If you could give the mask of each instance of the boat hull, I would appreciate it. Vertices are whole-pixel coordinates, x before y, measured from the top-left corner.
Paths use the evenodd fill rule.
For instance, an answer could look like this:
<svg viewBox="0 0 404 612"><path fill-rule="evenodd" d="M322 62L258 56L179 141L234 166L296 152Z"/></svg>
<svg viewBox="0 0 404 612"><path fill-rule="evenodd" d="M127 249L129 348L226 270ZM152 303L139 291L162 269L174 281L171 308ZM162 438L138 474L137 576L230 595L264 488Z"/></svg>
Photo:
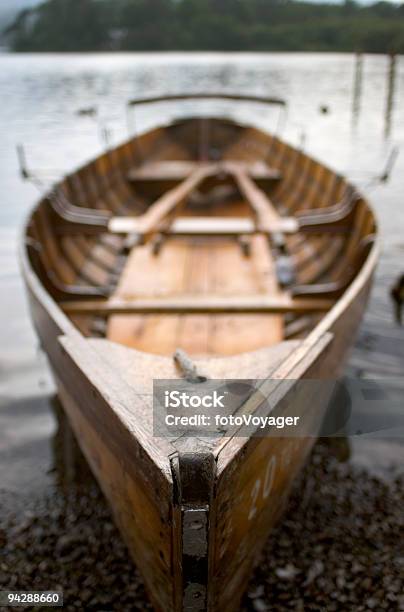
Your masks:
<svg viewBox="0 0 404 612"><path fill-rule="evenodd" d="M22 268L34 324L53 371L62 403L78 441L111 507L121 532L142 575L154 608L160 612L235 612L247 585L254 563L265 540L281 514L296 476L303 465L314 443L328 405L329 393L312 393L317 381L335 381L341 374L366 306L378 257L378 245L376 239L349 284L337 294L334 305L320 318L309 316L308 332L277 366L262 387L271 380L278 381L276 406L287 405L289 413L301 419L302 427L295 430L293 436L241 437L236 430L209 447L176 447L167 440L155 440L142 422L150 419L149 408L142 408L142 389L135 389L124 370L116 372L106 358L102 342L91 338L66 315L59 301L63 290L49 291L49 278L39 273L28 251L25 238L30 236L35 210L25 231L22 249ZM289 245L297 250L303 285L324 275L332 263L327 250L327 237L311 238L308 257L292 237ZM315 201L321 181L329 180L329 193L341 188L339 179L315 161L305 162L297 174L304 179L308 166L320 177L318 184L305 190L308 202ZM176 372L167 366L168 359L134 350L137 360L131 374L143 367L145 378L154 360L166 372ZM250 151L259 156L268 149L268 136L251 129L246 131ZM303 154L284 145L285 177ZM370 209L362 201L362 233L376 232ZM142 152L154 147L162 131L156 130L139 139ZM279 311L265 315L278 336L286 330ZM240 185L256 201L263 197L254 191L239 170ZM235 126L219 125L220 138L234 139ZM297 197L293 190L279 190L292 211ZM247 149L237 134L232 151L241 156ZM103 178L108 155L93 164ZM67 221L72 232L86 227L83 212L80 223ZM250 362L262 373L262 358L256 356ZM254 315L255 339L262 340L258 320ZM135 148L130 143L120 148L122 154ZM249 341L249 333L239 334L242 342ZM339 250L343 240L339 233L335 243ZM77 246L74 235L68 247ZM336 250L333 256L336 261L341 251ZM314 384L298 386L306 380ZM326 219L335 218L333 210Z"/></svg>

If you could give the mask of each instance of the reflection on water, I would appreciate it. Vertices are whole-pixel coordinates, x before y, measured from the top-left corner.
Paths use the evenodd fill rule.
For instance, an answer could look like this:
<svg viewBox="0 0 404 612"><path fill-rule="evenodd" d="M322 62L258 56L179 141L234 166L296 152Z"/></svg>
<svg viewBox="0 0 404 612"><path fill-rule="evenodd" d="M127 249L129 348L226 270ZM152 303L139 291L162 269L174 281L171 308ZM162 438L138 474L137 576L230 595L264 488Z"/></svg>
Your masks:
<svg viewBox="0 0 404 612"><path fill-rule="evenodd" d="M30 324L17 262L17 236L24 217L38 195L32 186L20 180L15 148L18 143L25 143L30 167L61 175L100 153L105 144L99 136L105 128L112 146L127 137L126 103L131 98L172 93L221 90L285 98L289 103L287 124L280 135L297 146L304 130L306 151L363 185L383 167L392 144L404 145L404 63L402 57L366 56L360 59L348 54L280 54L183 54L15 55L0 54L0 183L1 189L0 224L0 260L1 320L8 323L1 328L0 357L0 451L0 489L16 495L18 490L39 491L44 487L73 482L86 471L59 408L50 411L48 399L54 392L45 360L38 359L37 342ZM404 209L402 202L404 158L401 154L390 184L378 187L370 196L378 216L383 240L383 251L375 289L350 366L350 374L376 378L381 375L402 376L404 368L404 332L394 325L389 297L390 285L403 270L404 238ZM211 101L200 108L207 112L226 114L269 130L277 124L277 110ZM182 114L194 114L196 105L192 103L150 106L136 113L136 129L140 131ZM97 116L76 112L97 107ZM318 113L320 107L327 108L328 113Z"/></svg>
<svg viewBox="0 0 404 612"><path fill-rule="evenodd" d="M395 99L397 85L399 62L399 57L395 54L391 54L388 58L384 58L386 62L385 74L386 84L385 88L386 92L386 99L384 111L384 135L387 140L392 136L392 121L396 104ZM355 62L352 101L352 124L353 132L355 132L361 117L361 107L363 94L364 80L364 62L367 60L361 52L355 55Z"/></svg>
<svg viewBox="0 0 404 612"><path fill-rule="evenodd" d="M93 484L94 480L87 463L76 441L66 416L57 397L44 395L16 400L0 400L0 503L3 512L23 512L25 507L24 498L35 500L56 487L62 492L67 492L73 485L76 489L82 486L87 487Z"/></svg>

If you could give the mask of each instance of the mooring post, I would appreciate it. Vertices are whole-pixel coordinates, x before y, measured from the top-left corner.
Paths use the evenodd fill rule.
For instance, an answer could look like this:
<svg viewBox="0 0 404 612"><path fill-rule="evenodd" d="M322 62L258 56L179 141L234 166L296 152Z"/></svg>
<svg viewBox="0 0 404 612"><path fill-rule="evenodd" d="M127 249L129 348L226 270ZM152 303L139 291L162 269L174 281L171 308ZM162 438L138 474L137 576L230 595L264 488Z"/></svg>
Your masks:
<svg viewBox="0 0 404 612"><path fill-rule="evenodd" d="M353 108L352 106L353 113L352 118L353 126L356 126L360 111L361 96L362 92L363 70L363 54L359 52L356 53L355 73L354 77L353 100Z"/></svg>
<svg viewBox="0 0 404 612"><path fill-rule="evenodd" d="M391 53L389 57L388 79L387 92L387 97L385 119L385 137L387 138L390 136L392 124L392 116L394 104L394 99L396 83L397 56L395 53Z"/></svg>
<svg viewBox="0 0 404 612"><path fill-rule="evenodd" d="M20 173L21 177L25 180L29 178L30 174L28 170L24 145L20 144L18 144L16 148L19 165Z"/></svg>

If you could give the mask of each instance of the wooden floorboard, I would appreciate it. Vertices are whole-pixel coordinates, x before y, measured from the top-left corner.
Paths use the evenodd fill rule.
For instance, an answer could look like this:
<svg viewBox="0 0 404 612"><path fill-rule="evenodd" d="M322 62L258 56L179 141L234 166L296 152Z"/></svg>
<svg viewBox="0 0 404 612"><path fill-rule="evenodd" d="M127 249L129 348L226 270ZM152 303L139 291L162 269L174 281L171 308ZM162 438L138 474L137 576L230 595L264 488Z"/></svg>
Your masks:
<svg viewBox="0 0 404 612"><path fill-rule="evenodd" d="M107 303L92 303L97 313L109 316L107 337L124 345L160 354L171 354L179 347L194 355L224 355L253 350L272 345L282 340L284 333L283 315L290 303L290 299L279 303L276 276L267 243L262 236L254 236L252 240L251 257L245 257L238 244L231 240L213 239L197 240L172 239L164 244L158 256L153 255L151 244L134 248L128 259L115 293ZM83 311L87 306L82 302L76 309ZM242 301L237 305L237 295Z"/></svg>

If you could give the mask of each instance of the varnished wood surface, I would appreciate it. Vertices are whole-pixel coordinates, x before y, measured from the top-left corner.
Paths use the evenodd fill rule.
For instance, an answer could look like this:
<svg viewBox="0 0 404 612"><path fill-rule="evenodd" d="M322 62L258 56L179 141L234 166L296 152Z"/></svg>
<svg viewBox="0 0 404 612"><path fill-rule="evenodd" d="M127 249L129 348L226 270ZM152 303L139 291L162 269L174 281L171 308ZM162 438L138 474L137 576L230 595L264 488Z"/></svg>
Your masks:
<svg viewBox="0 0 404 612"><path fill-rule="evenodd" d="M222 297L199 296L193 295L184 295L178 298L174 298L126 300L115 298L105 301L100 300L94 301L62 302L61 307L66 314L103 314L107 315L128 314L205 314L210 313L215 314L270 313L281 314L289 312L326 312L334 305L334 300L310 298L293 299L286 294L278 297L254 296L234 296L227 298Z"/></svg>
<svg viewBox="0 0 404 612"><path fill-rule="evenodd" d="M194 242L179 240L171 240L164 245L158 257L154 256L150 245L134 248L125 268L119 284L111 300L116 300L116 312L125 312L125 302L132 301L132 313L135 308L134 299L143 299L143 311L155 314L148 316L111 316L108 326L108 338L134 348L160 354L172 354L180 347L195 355L223 355L240 353L246 345L252 350L279 342L283 337L283 318L274 314L265 314L265 293L272 288L272 294L276 302L276 286L272 261L261 236L255 236L252 242L251 257L245 258L239 246L232 241L213 240ZM165 299L167 310L165 315L157 301ZM250 294L261 296L261 304L254 304ZM180 296L189 294L194 296L193 302ZM241 303L238 307L234 295L241 297ZM155 302L146 303L151 296L155 297ZM238 311L245 313L238 316L230 314ZM236 270L236 274L228 275L230 269ZM220 307L220 299L225 300Z"/></svg>
<svg viewBox="0 0 404 612"><path fill-rule="evenodd" d="M256 555L281 512L293 480L314 441L314 437L280 438L240 438L235 431L225 438L208 440L166 440L152 437L152 379L180 377L171 355L179 347L191 353L201 371L212 377L263 378L263 389L271 393L271 411L281 410L282 393L286 395L290 412L319 423L327 398L302 396L293 383L303 378L332 379L340 373L364 311L377 258L377 243L370 244L365 258L358 257L359 246L378 231L370 208L361 196L353 212L342 207L350 186L325 166L266 133L222 119L211 120L202 143L199 119L188 119L152 131L109 152L67 177L61 186L70 204L84 211L106 211L135 232L140 219L148 219L144 245L135 237L102 232L90 234L43 201L35 209L25 232L40 264L36 267L23 246L22 262L34 322L55 374L63 402L80 443L114 511L117 522L142 573L154 605L159 612L210 611L235 612ZM184 545L189 547L189 508L207 518L205 574L199 606L190 607L186 591L198 562L190 554L184 569ZM255 230L244 235L177 235L173 214L180 212L184 225L197 218L224 219ZM349 270L352 279L336 300L292 298L293 288L303 284L338 283ZM67 306L58 286L108 291L108 297L96 299L82 295ZM281 241L272 231L276 223L310 218L310 233L284 230ZM295 276L288 287L280 287L276 265L285 256ZM264 409L255 396L239 410L257 414ZM331 227L331 234L313 225L316 212ZM206 174L197 174L202 154ZM256 220L269 226L265 235ZM348 221L348 232L340 229ZM205 472L208 462L215 468Z"/></svg>

